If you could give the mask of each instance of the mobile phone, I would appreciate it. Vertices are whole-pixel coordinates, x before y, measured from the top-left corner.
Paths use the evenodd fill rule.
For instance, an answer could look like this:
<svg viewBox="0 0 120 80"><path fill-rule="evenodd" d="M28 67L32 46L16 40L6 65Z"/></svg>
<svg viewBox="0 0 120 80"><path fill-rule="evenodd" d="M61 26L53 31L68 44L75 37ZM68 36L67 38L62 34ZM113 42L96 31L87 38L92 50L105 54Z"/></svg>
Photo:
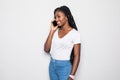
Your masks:
<svg viewBox="0 0 120 80"><path fill-rule="evenodd" d="M51 23L53 23L53 26L57 26L57 22L55 20Z"/></svg>

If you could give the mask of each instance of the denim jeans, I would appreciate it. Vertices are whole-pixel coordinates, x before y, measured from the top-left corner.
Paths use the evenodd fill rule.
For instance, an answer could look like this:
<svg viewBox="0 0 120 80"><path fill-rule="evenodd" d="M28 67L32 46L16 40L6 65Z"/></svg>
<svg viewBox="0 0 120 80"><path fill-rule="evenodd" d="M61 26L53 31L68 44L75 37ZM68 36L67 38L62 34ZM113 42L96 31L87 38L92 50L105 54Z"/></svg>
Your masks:
<svg viewBox="0 0 120 80"><path fill-rule="evenodd" d="M51 59L49 66L49 70L50 80L67 80L70 74L72 66L71 65L70 61L68 60L56 60L52 58Z"/></svg>

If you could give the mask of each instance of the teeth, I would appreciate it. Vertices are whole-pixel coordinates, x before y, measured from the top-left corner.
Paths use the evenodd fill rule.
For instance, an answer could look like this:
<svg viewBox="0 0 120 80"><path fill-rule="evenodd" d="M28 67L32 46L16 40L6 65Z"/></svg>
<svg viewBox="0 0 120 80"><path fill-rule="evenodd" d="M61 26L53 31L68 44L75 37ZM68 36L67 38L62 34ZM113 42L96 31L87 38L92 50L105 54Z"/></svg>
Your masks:
<svg viewBox="0 0 120 80"><path fill-rule="evenodd" d="M57 24L60 24L60 22L57 22Z"/></svg>

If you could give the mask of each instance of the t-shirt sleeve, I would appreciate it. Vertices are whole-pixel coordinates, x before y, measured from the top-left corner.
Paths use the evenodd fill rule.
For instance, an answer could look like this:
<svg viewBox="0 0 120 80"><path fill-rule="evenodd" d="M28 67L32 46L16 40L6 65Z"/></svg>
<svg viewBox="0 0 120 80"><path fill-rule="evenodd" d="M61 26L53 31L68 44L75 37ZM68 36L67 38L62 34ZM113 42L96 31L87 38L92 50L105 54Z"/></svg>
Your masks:
<svg viewBox="0 0 120 80"><path fill-rule="evenodd" d="M80 38L80 34L81 33L77 32L73 35L73 44L77 44L81 43Z"/></svg>

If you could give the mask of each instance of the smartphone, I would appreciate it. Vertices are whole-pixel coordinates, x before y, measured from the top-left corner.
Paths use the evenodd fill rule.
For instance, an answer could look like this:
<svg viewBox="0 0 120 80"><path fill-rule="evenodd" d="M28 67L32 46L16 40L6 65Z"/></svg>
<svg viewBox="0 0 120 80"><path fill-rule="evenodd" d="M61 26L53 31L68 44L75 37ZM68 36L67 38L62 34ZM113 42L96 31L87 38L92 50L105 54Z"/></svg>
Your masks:
<svg viewBox="0 0 120 80"><path fill-rule="evenodd" d="M53 26L57 26L57 22L55 20L51 23L53 23Z"/></svg>

